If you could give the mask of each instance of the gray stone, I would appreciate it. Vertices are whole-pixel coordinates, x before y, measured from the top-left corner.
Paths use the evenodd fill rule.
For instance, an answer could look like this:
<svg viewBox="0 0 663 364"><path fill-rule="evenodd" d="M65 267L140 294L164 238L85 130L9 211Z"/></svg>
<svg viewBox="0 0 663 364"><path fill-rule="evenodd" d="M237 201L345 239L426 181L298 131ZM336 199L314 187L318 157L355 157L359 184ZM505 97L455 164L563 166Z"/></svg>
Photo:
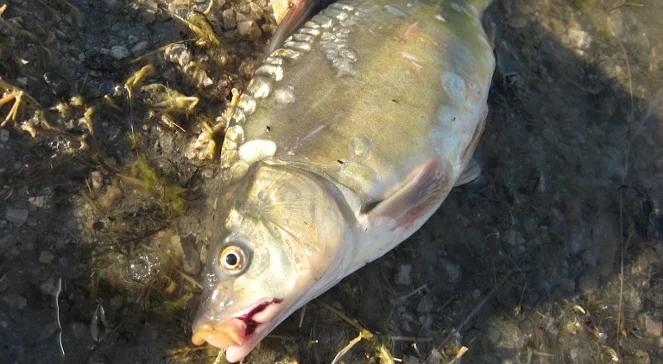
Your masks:
<svg viewBox="0 0 663 364"><path fill-rule="evenodd" d="M11 248L15 245L15 239L13 235L7 235L3 237L0 237L0 251Z"/></svg>
<svg viewBox="0 0 663 364"><path fill-rule="evenodd" d="M243 36L248 37L252 39L258 39L262 34L260 29L257 25L253 20L248 20L246 21L242 21L237 24L237 28L240 35Z"/></svg>
<svg viewBox="0 0 663 364"><path fill-rule="evenodd" d="M234 29L237 25L235 14L233 9L227 9L222 12L222 13L223 28L226 30L230 30Z"/></svg>
<svg viewBox="0 0 663 364"><path fill-rule="evenodd" d="M45 251L41 251L39 257L39 262L43 264L51 264L55 257L55 256L52 252L44 250Z"/></svg>
<svg viewBox="0 0 663 364"><path fill-rule="evenodd" d="M143 21L147 24L151 24L155 21L157 17L156 10L150 9L146 9L145 11L141 12L141 16Z"/></svg>
<svg viewBox="0 0 663 364"><path fill-rule="evenodd" d="M143 40L135 44L131 49L131 51L134 56L138 56L143 54L147 48L149 44L148 42Z"/></svg>
<svg viewBox="0 0 663 364"><path fill-rule="evenodd" d="M16 226L22 226L26 221L28 217L28 209L16 208L11 207L7 207L5 213L5 218Z"/></svg>
<svg viewBox="0 0 663 364"><path fill-rule="evenodd" d="M203 169L201 173L202 177L206 178L208 179L213 177L213 170L209 168L205 168L207 169Z"/></svg>
<svg viewBox="0 0 663 364"><path fill-rule="evenodd" d="M578 279L578 284L577 286L579 290L583 295L590 296L596 294L599 284L599 276L593 271L589 271L584 274Z"/></svg>
<svg viewBox="0 0 663 364"><path fill-rule="evenodd" d="M0 293L6 291L8 287L9 283L8 279L6 275L7 274L3 274L1 278L0 276Z"/></svg>
<svg viewBox="0 0 663 364"><path fill-rule="evenodd" d="M104 5L109 9L113 10L117 8L120 3L120 1L116 0L103 0Z"/></svg>
<svg viewBox="0 0 663 364"><path fill-rule="evenodd" d="M509 19L507 23L512 28L518 29L527 26L528 22L527 18L523 17L515 17L510 19Z"/></svg>
<svg viewBox="0 0 663 364"><path fill-rule="evenodd" d="M99 171L94 171L90 173L90 179L92 183L92 188L96 191L98 191L103 185L103 176L101 172Z"/></svg>
<svg viewBox="0 0 663 364"><path fill-rule="evenodd" d="M41 284L40 285L40 291L44 294L50 296L51 296L55 295L56 291L56 284L54 278L51 277L46 281Z"/></svg>
<svg viewBox="0 0 663 364"><path fill-rule="evenodd" d="M0 129L0 142L2 143L6 143L9 139L10 134L8 130L6 129Z"/></svg>
<svg viewBox="0 0 663 364"><path fill-rule="evenodd" d="M459 281L461 277L461 271L460 267L456 264L452 262L445 259L443 259L442 262L446 271L448 275L448 279L450 283L455 283Z"/></svg>
<svg viewBox="0 0 663 364"><path fill-rule="evenodd" d="M567 33L570 42L574 47L585 50L589 48L592 42L592 38L590 34L583 30L576 27L570 27Z"/></svg>
<svg viewBox="0 0 663 364"><path fill-rule="evenodd" d="M56 322L54 321L48 323L44 325L38 330L39 334L38 338L40 339L38 340L44 340L51 337L58 330L58 326Z"/></svg>
<svg viewBox="0 0 663 364"><path fill-rule="evenodd" d="M521 349L525 343L525 339L517 323L513 319L494 317L489 320L487 331L487 340L500 349Z"/></svg>
<svg viewBox="0 0 663 364"><path fill-rule="evenodd" d="M661 336L663 329L663 323L660 321L656 320L649 315L650 314L645 314L644 317L644 321L646 333L651 336Z"/></svg>
<svg viewBox="0 0 663 364"><path fill-rule="evenodd" d="M24 309L27 305L27 301L26 298L20 295L12 293L5 295L1 298L2 302L11 307L20 310Z"/></svg>
<svg viewBox="0 0 663 364"><path fill-rule="evenodd" d="M32 205L39 208L43 208L47 205L48 199L49 196L32 196L34 197L29 197L28 200L30 203Z"/></svg>
<svg viewBox="0 0 663 364"><path fill-rule="evenodd" d="M406 286L411 285L412 281L411 280L411 273L412 269L411 265L407 264L404 264L400 266L395 280L397 284Z"/></svg>
<svg viewBox="0 0 663 364"><path fill-rule="evenodd" d="M78 322L73 322L70 326L72 332L74 337L79 340L81 340L86 339L90 337L89 330L89 326L86 324Z"/></svg>
<svg viewBox="0 0 663 364"><path fill-rule="evenodd" d="M433 310L434 303L430 296L426 295L422 297L417 306L417 312L422 313L429 313Z"/></svg>
<svg viewBox="0 0 663 364"><path fill-rule="evenodd" d="M629 357L627 357L628 361L624 361L626 362L636 364L649 364L651 363L651 359L649 355L646 351L637 349L639 350L634 351L632 355Z"/></svg>
<svg viewBox="0 0 663 364"><path fill-rule="evenodd" d="M110 51L110 54L114 59L119 60L129 57L130 54L127 48L123 46L113 46Z"/></svg>
<svg viewBox="0 0 663 364"><path fill-rule="evenodd" d="M192 275L197 275L199 272L202 266L200 259L200 254L196 244L196 239L194 235L188 235L180 238L181 247L183 255L182 256L182 267L185 273Z"/></svg>
<svg viewBox="0 0 663 364"><path fill-rule="evenodd" d="M24 251L30 251L34 250L34 244L33 240L29 239L24 239L26 240L22 240L19 244L19 248Z"/></svg>

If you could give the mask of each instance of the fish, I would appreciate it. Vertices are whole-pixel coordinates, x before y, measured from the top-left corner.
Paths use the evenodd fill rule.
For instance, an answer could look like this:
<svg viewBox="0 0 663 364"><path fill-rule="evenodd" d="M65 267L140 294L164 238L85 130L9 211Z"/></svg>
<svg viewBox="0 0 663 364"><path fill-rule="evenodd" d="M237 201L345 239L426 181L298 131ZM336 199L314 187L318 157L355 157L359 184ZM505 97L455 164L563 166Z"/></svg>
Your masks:
<svg viewBox="0 0 663 364"><path fill-rule="evenodd" d="M296 310L331 288L345 277L388 252L417 231L440 206L453 187L474 179L481 169L471 158L483 131L487 112L487 100L495 65L492 48L482 25L481 18L490 0L343 0L334 2L304 22L263 60L232 112L221 150L219 172L209 196L208 220L204 234L208 244L206 267L200 280L204 290L192 326L192 343L198 345L208 344L224 349L229 363L245 358L265 336ZM289 26L301 22L291 18Z"/></svg>

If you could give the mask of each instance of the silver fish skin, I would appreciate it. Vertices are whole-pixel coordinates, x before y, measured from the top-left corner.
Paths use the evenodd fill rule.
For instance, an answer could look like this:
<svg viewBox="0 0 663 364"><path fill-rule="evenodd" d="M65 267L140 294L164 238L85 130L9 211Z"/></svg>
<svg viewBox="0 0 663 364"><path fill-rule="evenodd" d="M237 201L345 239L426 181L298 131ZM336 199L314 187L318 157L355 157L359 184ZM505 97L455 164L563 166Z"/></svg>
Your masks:
<svg viewBox="0 0 663 364"><path fill-rule="evenodd" d="M222 150L218 189L210 195L210 208L208 260L203 278L204 290L194 323L192 340L197 346L206 343L225 349L229 362L242 360L274 327L303 305L338 283L342 278L389 251L416 231L436 210L453 187L466 179L463 175L481 135L487 110L486 102L495 63L492 50L479 20L489 1L438 0L345 0L334 3L313 17L264 60L239 102L229 123Z"/></svg>

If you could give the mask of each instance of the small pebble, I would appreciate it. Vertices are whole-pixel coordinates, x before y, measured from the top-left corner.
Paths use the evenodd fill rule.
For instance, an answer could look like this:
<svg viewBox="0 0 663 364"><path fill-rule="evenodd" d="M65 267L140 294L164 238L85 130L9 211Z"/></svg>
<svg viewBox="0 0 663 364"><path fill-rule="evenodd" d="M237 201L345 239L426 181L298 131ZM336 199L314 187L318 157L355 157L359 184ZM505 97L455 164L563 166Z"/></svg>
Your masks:
<svg viewBox="0 0 663 364"><path fill-rule="evenodd" d="M41 251L39 257L39 262L43 264L50 264L54 260L55 256L52 252L48 251Z"/></svg>
<svg viewBox="0 0 663 364"><path fill-rule="evenodd" d="M141 12L141 16L144 23L149 24L153 23L156 19L157 15L155 10L151 9L146 9L145 11Z"/></svg>
<svg viewBox="0 0 663 364"><path fill-rule="evenodd" d="M114 310L120 310L124 305L124 301L125 303L123 296L119 295L115 295L117 296L114 296L110 299L109 304L110 308Z"/></svg>
<svg viewBox="0 0 663 364"><path fill-rule="evenodd" d="M55 295L56 290L56 286L54 278L51 277L51 278L40 284L40 291L45 295L51 296Z"/></svg>
<svg viewBox="0 0 663 364"><path fill-rule="evenodd" d="M13 308L20 310L24 309L27 305L27 301L26 298L17 294L16 294L11 293L6 295L1 298L1 301L7 305Z"/></svg>
<svg viewBox="0 0 663 364"><path fill-rule="evenodd" d="M28 209L17 208L7 207L5 213L5 218L16 226L22 226L26 221L28 217Z"/></svg>
<svg viewBox="0 0 663 364"><path fill-rule="evenodd" d="M202 177L207 178L209 178L208 179L213 177L213 170L211 169L203 169L201 173Z"/></svg>
<svg viewBox="0 0 663 364"><path fill-rule="evenodd" d="M253 20L248 20L246 21L242 21L237 24L238 33L242 36L246 36L252 39L258 39L261 35L261 30Z"/></svg>
<svg viewBox="0 0 663 364"><path fill-rule="evenodd" d="M120 4L120 1L116 0L103 0L104 5L109 9L113 10L114 9Z"/></svg>
<svg viewBox="0 0 663 364"><path fill-rule="evenodd" d="M131 49L131 51L134 56L138 56L143 54L147 48L148 46L148 42L143 40L135 44Z"/></svg>
<svg viewBox="0 0 663 364"><path fill-rule="evenodd" d="M0 141L1 143L5 143L9 140L9 136L10 136L9 130L5 129L0 129Z"/></svg>
<svg viewBox="0 0 663 364"><path fill-rule="evenodd" d="M183 270L187 273L195 276L198 274L201 268L202 264L200 260L200 252L196 244L196 237L191 234L181 238L180 240L182 252L183 252L182 261Z"/></svg>
<svg viewBox="0 0 663 364"><path fill-rule="evenodd" d="M6 291L8 287L9 283L8 279L6 275L7 274L3 274L1 278L0 276L0 293Z"/></svg>
<svg viewBox="0 0 663 364"><path fill-rule="evenodd" d="M407 264L402 264L399 268L396 278L396 282L397 284L406 286L411 285L412 282L411 277L411 273L412 269L411 265Z"/></svg>
<svg viewBox="0 0 663 364"><path fill-rule="evenodd" d="M113 46L110 51L110 54L114 59L119 60L129 57L129 52L127 48L123 46Z"/></svg>
<svg viewBox="0 0 663 364"><path fill-rule="evenodd" d="M25 239L19 243L19 248L24 251L32 251L34 248L34 242L30 239Z"/></svg>
<svg viewBox="0 0 663 364"><path fill-rule="evenodd" d="M513 17L515 18L511 18L508 22L508 25L512 28L518 29L520 28L524 28L528 23L527 18L523 17Z"/></svg>
<svg viewBox="0 0 663 364"><path fill-rule="evenodd" d="M445 259L443 259L442 262L445 269L448 275L448 279L450 283L455 283L459 281L461 277L461 271L460 267L452 262Z"/></svg>
<svg viewBox="0 0 663 364"><path fill-rule="evenodd" d="M81 340L86 339L90 337L89 330L89 326L86 324L78 322L74 322L69 326L71 327L71 331L76 339Z"/></svg>
<svg viewBox="0 0 663 364"><path fill-rule="evenodd" d="M58 330L58 326L56 322L55 321L47 323L40 328L38 330L38 336L39 340L44 340L52 336Z"/></svg>
<svg viewBox="0 0 663 364"><path fill-rule="evenodd" d="M44 208L46 205L48 198L48 196L36 196L32 197L29 197L28 200L30 203L32 205L39 208Z"/></svg>
<svg viewBox="0 0 663 364"><path fill-rule="evenodd" d="M101 172L99 171L94 171L90 173L90 178L92 185L93 190L98 190L102 187L103 183L103 176Z"/></svg>
<svg viewBox="0 0 663 364"><path fill-rule="evenodd" d="M593 271L588 271L579 278L578 281L577 287L582 294L587 296L595 294L598 288L599 284L599 276Z"/></svg>
<svg viewBox="0 0 663 364"><path fill-rule="evenodd" d="M590 47L592 40L591 36L586 32L580 29L576 28L572 28L568 30L568 36L569 38L575 46L582 49L586 49Z"/></svg>
<svg viewBox="0 0 663 364"><path fill-rule="evenodd" d="M417 306L417 312L422 313L430 313L434 307L434 303L432 299L429 295L426 295L422 297Z"/></svg>
<svg viewBox="0 0 663 364"><path fill-rule="evenodd" d="M647 314L645 315L644 316L644 320L646 333L651 336L661 336L661 335L663 331L663 323L660 321L656 320L649 315Z"/></svg>
<svg viewBox="0 0 663 364"><path fill-rule="evenodd" d="M236 19L235 17L234 10L232 9L227 9L222 12L223 26L224 30L230 30L234 29L237 25Z"/></svg>

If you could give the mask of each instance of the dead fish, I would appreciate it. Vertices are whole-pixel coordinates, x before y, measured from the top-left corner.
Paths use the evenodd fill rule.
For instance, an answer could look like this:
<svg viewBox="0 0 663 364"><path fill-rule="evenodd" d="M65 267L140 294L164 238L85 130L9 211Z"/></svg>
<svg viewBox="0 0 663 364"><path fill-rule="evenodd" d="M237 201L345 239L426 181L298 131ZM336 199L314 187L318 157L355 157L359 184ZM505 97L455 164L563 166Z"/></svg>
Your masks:
<svg viewBox="0 0 663 364"><path fill-rule="evenodd" d="M271 330L301 306L331 288L349 274L386 253L419 229L440 205L453 187L476 176L477 170L470 160L481 134L487 110L486 102L495 63L491 48L479 19L490 1L484 0L342 0L327 7L309 20L264 59L238 103L227 129L221 156L222 169L216 191L210 196L209 246L207 267L203 277L204 292L193 326L193 344L207 343L224 349L229 362L242 360Z"/></svg>

